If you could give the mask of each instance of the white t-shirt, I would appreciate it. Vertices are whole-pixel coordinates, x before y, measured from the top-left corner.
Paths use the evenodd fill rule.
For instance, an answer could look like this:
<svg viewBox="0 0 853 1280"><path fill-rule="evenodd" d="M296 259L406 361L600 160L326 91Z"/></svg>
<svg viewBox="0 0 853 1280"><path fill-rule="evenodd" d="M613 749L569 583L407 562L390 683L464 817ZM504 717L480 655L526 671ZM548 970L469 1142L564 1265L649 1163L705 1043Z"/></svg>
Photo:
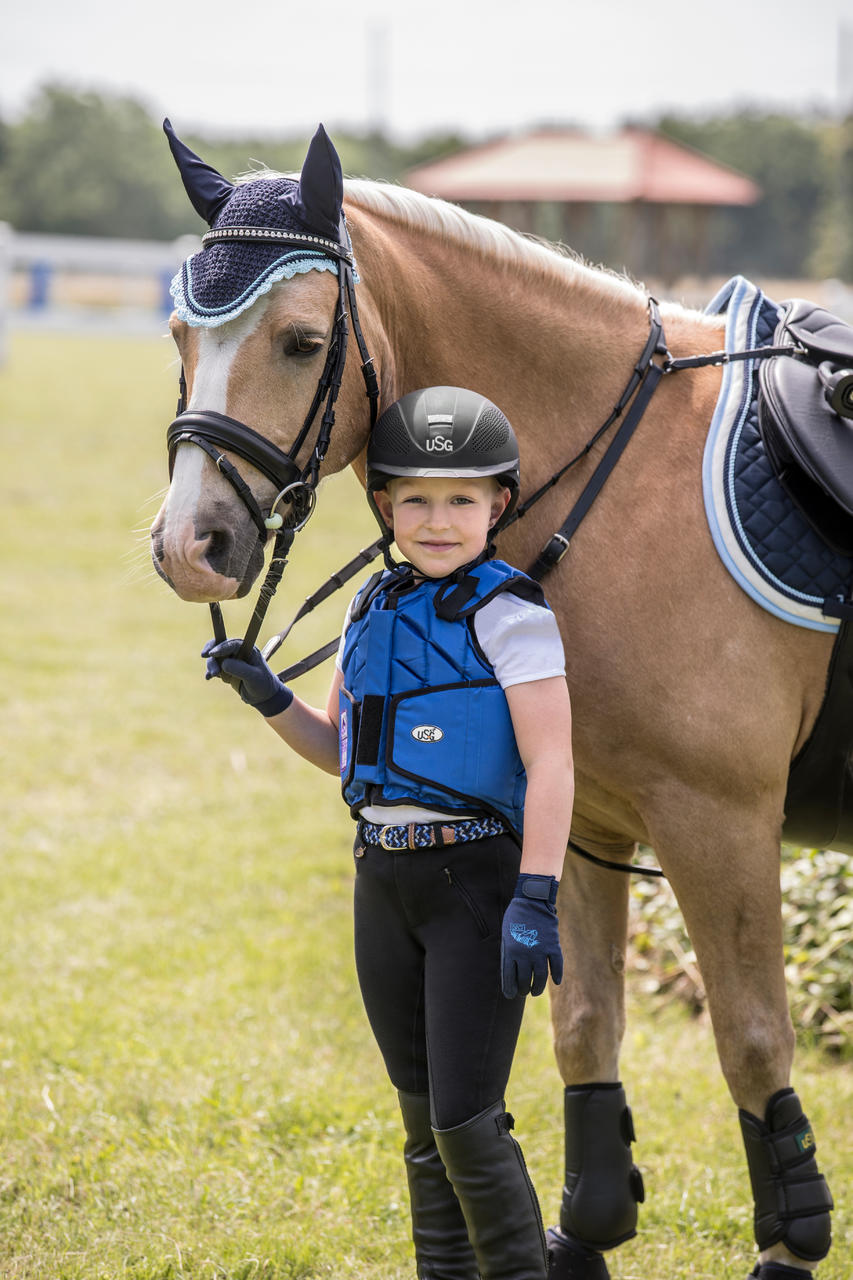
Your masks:
<svg viewBox="0 0 853 1280"><path fill-rule="evenodd" d="M505 689L514 685L565 675L565 659L562 641L554 614L550 610L531 603L505 590L474 613L474 627L478 643L491 666L501 687ZM361 811L361 816L368 821L389 824L433 821L448 816L437 811L418 808L410 805L385 806L367 805ZM352 601L346 615L336 662L337 670L342 670L343 647L352 609ZM457 820L465 815L455 814Z"/></svg>

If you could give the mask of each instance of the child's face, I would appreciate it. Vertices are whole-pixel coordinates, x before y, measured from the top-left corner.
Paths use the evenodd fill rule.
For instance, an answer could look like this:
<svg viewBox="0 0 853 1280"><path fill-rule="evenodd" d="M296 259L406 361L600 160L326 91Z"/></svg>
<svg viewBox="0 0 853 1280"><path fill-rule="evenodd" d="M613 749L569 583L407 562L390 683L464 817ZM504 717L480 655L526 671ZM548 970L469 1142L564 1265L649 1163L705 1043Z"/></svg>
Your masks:
<svg viewBox="0 0 853 1280"><path fill-rule="evenodd" d="M432 477L426 478L401 477L392 479L385 490L374 492L373 497L383 518L394 533L394 538L401 555L426 576L437 578L445 576L476 558L485 547L489 530L503 512L510 498L509 490L499 485L493 477L474 478Z"/></svg>

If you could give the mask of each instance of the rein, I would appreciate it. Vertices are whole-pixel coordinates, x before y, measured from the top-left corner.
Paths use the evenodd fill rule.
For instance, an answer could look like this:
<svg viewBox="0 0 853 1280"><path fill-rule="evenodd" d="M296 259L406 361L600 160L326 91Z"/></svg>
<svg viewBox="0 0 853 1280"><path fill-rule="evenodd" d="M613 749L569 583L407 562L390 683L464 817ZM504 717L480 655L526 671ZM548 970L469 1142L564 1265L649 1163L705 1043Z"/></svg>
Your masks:
<svg viewBox="0 0 853 1280"><path fill-rule="evenodd" d="M570 541L614 468L643 415L666 366L655 361L655 355L669 358L657 301L649 296L650 331L642 352L619 399L608 417L582 449L523 504L515 512L508 523L521 517L573 467L583 459L630 405L627 415L560 529L553 534L527 573L538 581L558 563L569 549Z"/></svg>

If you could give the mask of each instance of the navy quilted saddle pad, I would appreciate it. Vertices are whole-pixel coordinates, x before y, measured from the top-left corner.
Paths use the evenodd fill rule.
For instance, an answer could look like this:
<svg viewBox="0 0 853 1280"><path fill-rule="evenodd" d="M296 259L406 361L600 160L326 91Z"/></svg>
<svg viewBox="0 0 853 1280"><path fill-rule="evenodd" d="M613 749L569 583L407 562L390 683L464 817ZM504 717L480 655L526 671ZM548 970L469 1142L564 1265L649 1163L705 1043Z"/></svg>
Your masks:
<svg viewBox="0 0 853 1280"><path fill-rule="evenodd" d="M743 589L764 608L790 623L819 631L836 633L839 621L823 614L823 606L828 597L848 597L853 577L853 559L830 548L813 529L775 477L758 429L758 362L749 360L724 365L721 389L706 442L703 466L703 489L706 512L713 540L724 565ZM708 305L706 313L726 316L725 350L740 351L771 345L781 310L756 286L738 275L728 282Z"/></svg>

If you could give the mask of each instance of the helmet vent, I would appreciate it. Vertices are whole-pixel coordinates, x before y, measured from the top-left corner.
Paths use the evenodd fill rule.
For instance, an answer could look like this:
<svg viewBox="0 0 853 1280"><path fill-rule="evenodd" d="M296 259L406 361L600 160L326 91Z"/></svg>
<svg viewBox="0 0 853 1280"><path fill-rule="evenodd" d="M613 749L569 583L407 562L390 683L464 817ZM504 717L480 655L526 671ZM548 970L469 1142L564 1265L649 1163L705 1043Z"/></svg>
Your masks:
<svg viewBox="0 0 853 1280"><path fill-rule="evenodd" d="M471 441L471 448L478 453L487 453L503 448L509 439L510 428L506 418L502 412L494 406L485 410L477 421Z"/></svg>
<svg viewBox="0 0 853 1280"><path fill-rule="evenodd" d="M382 452L384 456L399 454L408 454L411 450L411 438L404 417L397 404L393 403L382 415Z"/></svg>

